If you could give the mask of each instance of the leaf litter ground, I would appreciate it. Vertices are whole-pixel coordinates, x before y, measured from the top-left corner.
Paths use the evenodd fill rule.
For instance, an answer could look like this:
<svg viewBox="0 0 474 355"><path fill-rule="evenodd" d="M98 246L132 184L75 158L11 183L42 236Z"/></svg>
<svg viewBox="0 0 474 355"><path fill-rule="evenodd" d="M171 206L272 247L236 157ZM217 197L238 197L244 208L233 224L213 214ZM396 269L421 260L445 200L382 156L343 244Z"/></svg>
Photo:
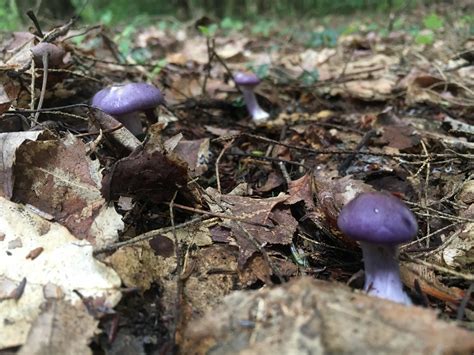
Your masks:
<svg viewBox="0 0 474 355"><path fill-rule="evenodd" d="M30 50L39 39L30 33L11 33L3 42L0 97L2 160L2 207L34 222L36 233L26 239L11 214L2 214L0 246L8 256L0 274L0 291L6 328L17 335L2 343L2 348L24 346L23 351L59 349L70 334L59 330L50 319L71 324L63 299L76 308L71 314L102 330L102 336L82 331L77 351L91 351L84 344L92 340L93 350L166 353L179 348L185 353L248 351L371 351L428 353L441 344L447 352L471 352L474 346L466 331L444 321L455 320L464 328L472 328L474 317L472 306L474 223L473 138L474 89L473 40L463 33L462 23L456 21L437 32L433 44L418 44L410 33L400 30L382 34L362 30L341 36L333 47L305 47L301 30L289 35L275 31L268 36L232 31L205 37L192 26L171 31L152 26L136 29L129 49L124 55L119 49L123 39L120 31L67 23L48 32L43 39L64 50L61 60L44 67L44 60L32 60ZM359 246L338 232L336 221L339 209L358 193L375 190L387 191L405 200L417 216L421 228L415 241L401 247L401 272L404 284L417 305L438 310L440 321L423 309L415 322L410 309L349 291L344 282L357 289L363 280ZM135 138L112 117L87 105L95 92L109 84L147 80L163 90L166 100L156 123L149 124L144 140ZM272 114L268 122L257 127L250 121L231 73L248 69L265 74L256 91L262 107ZM78 279L93 266L97 277L87 284L44 278L47 274L64 272ZM60 258L61 251L83 244L77 270ZM41 313L24 315L17 302L23 299L30 307L44 304ZM51 245L42 237L59 228L65 241ZM57 258L38 275L35 269L46 257ZM51 330L55 334L47 345L34 340ZM411 14L399 14L406 22L416 21L422 8ZM360 322L361 335L354 335L358 330L344 325ZM89 245L100 264L90 259ZM122 291L122 300L118 305L117 291ZM366 335L377 327L377 336ZM123 286L117 290L117 274ZM259 293L235 292L253 289ZM399 330L406 326L410 335Z"/></svg>

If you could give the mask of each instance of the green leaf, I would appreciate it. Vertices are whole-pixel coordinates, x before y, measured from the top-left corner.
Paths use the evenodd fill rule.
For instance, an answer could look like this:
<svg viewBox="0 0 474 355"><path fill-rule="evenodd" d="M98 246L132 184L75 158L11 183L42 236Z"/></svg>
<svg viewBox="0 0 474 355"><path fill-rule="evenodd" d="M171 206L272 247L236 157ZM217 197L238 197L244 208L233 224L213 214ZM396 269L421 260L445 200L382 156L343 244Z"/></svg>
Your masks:
<svg viewBox="0 0 474 355"><path fill-rule="evenodd" d="M400 30L404 28L405 26L405 20L402 18L398 18L394 21L393 25L393 29L396 30Z"/></svg>
<svg viewBox="0 0 474 355"><path fill-rule="evenodd" d="M433 13L427 16L423 19L423 23L425 27L426 28L432 30L437 30L443 28L444 24L444 22L440 17Z"/></svg>
<svg viewBox="0 0 474 355"><path fill-rule="evenodd" d="M431 45L434 41L434 34L431 32L419 32L415 38L415 42L416 44Z"/></svg>
<svg viewBox="0 0 474 355"><path fill-rule="evenodd" d="M328 28L322 31L317 31L310 33L310 37L306 43L307 46L312 47L336 47L337 41L339 34L336 30Z"/></svg>
<svg viewBox="0 0 474 355"><path fill-rule="evenodd" d="M111 10L107 10L101 15L100 20L100 22L106 25L110 25L112 21L113 17L112 11Z"/></svg>
<svg viewBox="0 0 474 355"><path fill-rule="evenodd" d="M274 25L275 25L273 21L264 20L260 20L253 26L252 27L251 32L254 34L262 35L267 38L274 27Z"/></svg>
<svg viewBox="0 0 474 355"><path fill-rule="evenodd" d="M220 26L221 28L225 30L233 30L238 31L242 30L244 26L242 22L241 21L232 19L228 17L226 17L221 21Z"/></svg>
<svg viewBox="0 0 474 355"><path fill-rule="evenodd" d="M167 63L167 60L165 59L161 59L154 67L151 73L154 76L158 75L160 73L162 69L166 67Z"/></svg>
<svg viewBox="0 0 474 355"><path fill-rule="evenodd" d="M252 156L261 157L265 156L265 152L258 150L255 150L251 151L251 154Z"/></svg>
<svg viewBox="0 0 474 355"><path fill-rule="evenodd" d="M213 37L216 33L218 29L218 25L216 24L212 24L208 26L198 26L198 28L202 35L203 35L206 37Z"/></svg>
<svg viewBox="0 0 474 355"><path fill-rule="evenodd" d="M86 36L84 35L78 35L80 36L76 36L71 39L74 44L76 45L80 45L85 40Z"/></svg>
<svg viewBox="0 0 474 355"><path fill-rule="evenodd" d="M256 75L260 78L264 78L268 76L268 73L270 68L269 64L263 64L259 65L248 65L247 67Z"/></svg>
<svg viewBox="0 0 474 355"><path fill-rule="evenodd" d="M319 72L316 70L306 71L306 70L300 75L299 80L300 80L304 83L302 84L309 86L313 84L319 80Z"/></svg>

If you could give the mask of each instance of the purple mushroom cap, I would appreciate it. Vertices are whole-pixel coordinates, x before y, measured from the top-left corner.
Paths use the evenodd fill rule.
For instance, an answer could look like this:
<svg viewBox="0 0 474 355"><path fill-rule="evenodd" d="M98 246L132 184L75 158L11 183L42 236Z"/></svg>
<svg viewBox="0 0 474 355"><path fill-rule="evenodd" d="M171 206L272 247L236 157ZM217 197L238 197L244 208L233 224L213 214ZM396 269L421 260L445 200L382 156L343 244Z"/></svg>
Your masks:
<svg viewBox="0 0 474 355"><path fill-rule="evenodd" d="M418 228L416 218L406 205L397 198L387 193L375 192L363 193L356 197L343 207L338 218L338 227L345 235L352 239L359 241L377 244L394 245L410 241L417 234Z"/></svg>
<svg viewBox="0 0 474 355"><path fill-rule="evenodd" d="M253 73L250 73L239 72L235 73L233 78L234 78L235 83L240 86L255 86L259 84L260 82L260 78L259 80L258 76Z"/></svg>
<svg viewBox="0 0 474 355"><path fill-rule="evenodd" d="M163 97L160 90L154 86L146 83L128 83L130 84L116 85L105 88L96 93L92 100L92 105L113 116L122 115L133 112L146 110L154 108L163 103Z"/></svg>
<svg viewBox="0 0 474 355"><path fill-rule="evenodd" d="M63 58L65 54L64 49L54 44L45 42L42 42L30 48L33 55L33 59L36 65L43 65L43 55L47 54L48 56L49 63L51 66L55 66L59 65L63 62Z"/></svg>

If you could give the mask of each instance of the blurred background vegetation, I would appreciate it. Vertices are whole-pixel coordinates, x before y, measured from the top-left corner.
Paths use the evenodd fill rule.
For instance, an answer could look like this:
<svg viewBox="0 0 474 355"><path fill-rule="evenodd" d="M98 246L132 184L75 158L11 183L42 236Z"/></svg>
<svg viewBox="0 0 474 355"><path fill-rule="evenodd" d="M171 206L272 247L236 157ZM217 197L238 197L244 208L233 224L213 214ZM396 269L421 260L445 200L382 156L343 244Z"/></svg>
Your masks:
<svg viewBox="0 0 474 355"><path fill-rule="evenodd" d="M204 15L220 18L230 18L240 20L259 21L262 17L269 18L297 18L319 17L332 14L347 14L357 12L380 12L395 11L421 5L429 5L437 2L452 3L454 7L457 0L327 0L180 0L89 0L0 0L0 30L12 30L29 23L25 15L27 10L33 10L41 21L54 20L65 20L75 14L79 14L80 18L87 23L94 23L101 22L110 25L128 21L132 18L138 18L145 21L158 16L162 17L169 16L184 21L197 18Z"/></svg>

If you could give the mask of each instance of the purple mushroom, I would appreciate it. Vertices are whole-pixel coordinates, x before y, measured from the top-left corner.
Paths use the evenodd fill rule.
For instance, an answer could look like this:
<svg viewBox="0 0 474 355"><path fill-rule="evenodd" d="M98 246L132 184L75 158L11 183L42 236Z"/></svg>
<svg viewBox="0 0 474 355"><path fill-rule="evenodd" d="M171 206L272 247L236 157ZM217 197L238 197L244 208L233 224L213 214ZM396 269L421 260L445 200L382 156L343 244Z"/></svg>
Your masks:
<svg viewBox="0 0 474 355"><path fill-rule="evenodd" d="M360 194L343 207L337 221L339 229L349 238L359 241L363 252L365 271L365 283L364 290L371 295L408 305L412 304L411 299L403 290L397 257L399 244L410 241L417 234L418 228L416 218L406 205L397 198L387 193L374 192Z"/></svg>
<svg viewBox="0 0 474 355"><path fill-rule="evenodd" d="M60 47L51 43L41 42L30 49L33 55L33 59L36 65L43 66L43 56L46 55L48 56L49 64L52 67L57 66L63 63L63 58L65 54L65 50Z"/></svg>
<svg viewBox="0 0 474 355"><path fill-rule="evenodd" d="M257 124L266 122L270 115L260 107L258 103L254 92L254 88L260 83L260 79L253 73L249 73L237 72L234 76L234 81L240 88L243 94L245 103L248 111L252 117L252 120Z"/></svg>
<svg viewBox="0 0 474 355"><path fill-rule="evenodd" d="M105 88L96 93L92 100L92 105L113 116L135 135L139 135L143 133L143 129L138 112L144 112L150 122L156 122L157 118L154 111L155 108L164 102L164 100L160 90L154 86L146 83L127 83L129 84L116 85Z"/></svg>

